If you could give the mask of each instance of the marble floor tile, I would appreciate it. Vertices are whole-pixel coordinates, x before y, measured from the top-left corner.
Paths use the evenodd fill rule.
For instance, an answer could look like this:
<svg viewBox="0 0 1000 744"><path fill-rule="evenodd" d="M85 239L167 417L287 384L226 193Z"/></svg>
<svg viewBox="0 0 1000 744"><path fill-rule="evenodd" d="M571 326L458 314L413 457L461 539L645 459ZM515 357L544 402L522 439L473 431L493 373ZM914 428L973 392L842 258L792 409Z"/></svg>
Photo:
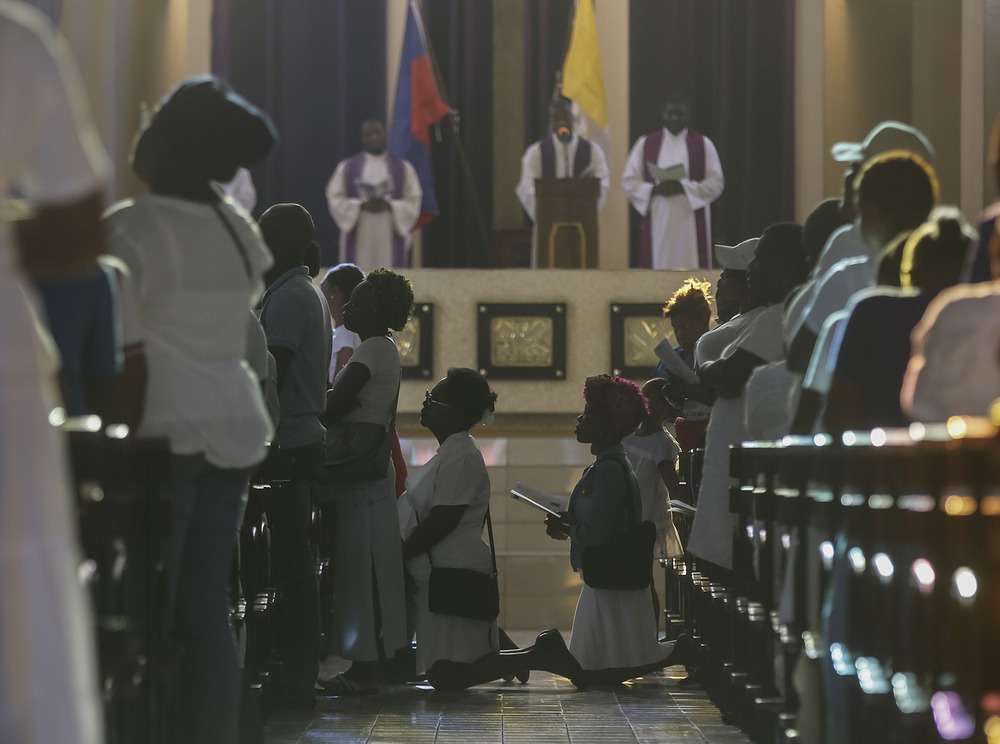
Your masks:
<svg viewBox="0 0 1000 744"><path fill-rule="evenodd" d="M678 682L684 671L676 666L617 690L577 692L567 680L547 673L533 671L528 685L501 682L482 685L460 693L438 693L424 685L393 685L384 687L376 695L351 698L318 698L315 711L309 714L273 712L267 727L267 744L329 744L351 742L370 744L559 744L748 744L750 740L736 729L723 724L716 708L698 690L679 689ZM530 643L535 633L514 634L518 643Z"/></svg>

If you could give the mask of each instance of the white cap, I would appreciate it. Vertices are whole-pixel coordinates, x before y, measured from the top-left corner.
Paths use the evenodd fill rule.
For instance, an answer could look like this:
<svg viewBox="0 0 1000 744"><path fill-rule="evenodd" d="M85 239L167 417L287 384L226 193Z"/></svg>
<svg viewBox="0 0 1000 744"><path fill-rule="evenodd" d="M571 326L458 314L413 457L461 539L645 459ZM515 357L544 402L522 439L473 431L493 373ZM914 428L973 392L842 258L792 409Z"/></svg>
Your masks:
<svg viewBox="0 0 1000 744"><path fill-rule="evenodd" d="M928 163L933 163L934 150L926 136L912 126L896 121L884 121L877 125L862 142L839 142L833 145L831 153L836 162L863 162L879 154L894 150L904 150L920 156Z"/></svg>
<svg viewBox="0 0 1000 744"><path fill-rule="evenodd" d="M747 271L750 263L754 257L759 237L755 237L743 241L735 246L730 246L719 244L714 245L716 261L724 268L739 271Z"/></svg>

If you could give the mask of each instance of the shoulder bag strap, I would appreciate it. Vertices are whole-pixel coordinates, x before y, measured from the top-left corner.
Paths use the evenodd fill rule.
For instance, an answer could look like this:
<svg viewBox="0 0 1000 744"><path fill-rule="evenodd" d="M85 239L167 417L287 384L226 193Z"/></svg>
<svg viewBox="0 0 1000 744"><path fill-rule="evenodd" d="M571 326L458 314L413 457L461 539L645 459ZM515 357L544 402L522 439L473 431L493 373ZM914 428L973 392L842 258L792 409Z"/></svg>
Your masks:
<svg viewBox="0 0 1000 744"><path fill-rule="evenodd" d="M612 458L619 463L623 470L628 496L628 508L630 524L638 525L639 521L636 516L632 490L632 480L629 476L629 469L626 463L616 457Z"/></svg>
<svg viewBox="0 0 1000 744"><path fill-rule="evenodd" d="M252 273L250 263L245 249L242 242L237 235L235 229L223 213L219 203L216 202L212 205L223 224L236 245L239 251L247 276L252 279Z"/></svg>
<svg viewBox="0 0 1000 744"><path fill-rule="evenodd" d="M498 576L498 570L496 560L494 541L491 518L490 509L488 505L485 519L487 527L490 546L493 574L494 578Z"/></svg>
<svg viewBox="0 0 1000 744"><path fill-rule="evenodd" d="M492 572L492 576L497 577L498 573L496 558L493 532L490 509L488 506L485 518L488 534L491 552ZM431 552L432 547L427 552L428 561L433 568ZM419 515L417 519L419 524Z"/></svg>

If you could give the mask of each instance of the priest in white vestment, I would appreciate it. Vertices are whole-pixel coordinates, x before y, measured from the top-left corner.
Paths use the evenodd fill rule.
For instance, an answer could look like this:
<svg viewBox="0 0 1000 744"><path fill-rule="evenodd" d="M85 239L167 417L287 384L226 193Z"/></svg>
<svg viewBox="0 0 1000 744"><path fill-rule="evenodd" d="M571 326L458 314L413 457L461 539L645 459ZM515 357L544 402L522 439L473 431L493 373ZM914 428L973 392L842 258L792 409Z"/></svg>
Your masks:
<svg viewBox="0 0 1000 744"><path fill-rule="evenodd" d="M327 187L326 192L330 213L340 230L340 261L359 265L365 272L377 268L407 267L409 263L410 232L417 223L421 211L422 191L415 169L409 162L386 151L386 137L383 123L374 119L362 123L361 136L363 151L339 163Z"/></svg>
<svg viewBox="0 0 1000 744"><path fill-rule="evenodd" d="M711 268L711 219L710 206L724 191L724 178L718 153L711 140L689 128L690 107L686 99L667 100L662 112L665 127L639 138L631 150L623 175L622 185L630 202L643 218L639 263L642 268L671 269Z"/></svg>

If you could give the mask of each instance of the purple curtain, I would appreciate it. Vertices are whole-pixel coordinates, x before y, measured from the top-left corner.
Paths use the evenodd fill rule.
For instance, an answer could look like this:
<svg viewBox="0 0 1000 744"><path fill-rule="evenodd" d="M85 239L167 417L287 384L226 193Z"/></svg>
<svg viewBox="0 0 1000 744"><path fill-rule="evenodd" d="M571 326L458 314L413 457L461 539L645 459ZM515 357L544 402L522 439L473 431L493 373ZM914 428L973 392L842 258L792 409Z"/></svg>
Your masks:
<svg viewBox="0 0 1000 744"><path fill-rule="evenodd" d="M443 97L460 116L459 134L457 138L447 120L443 120L432 134L432 160L440 214L423 229L423 264L429 267L488 267L488 245L492 211L493 151L492 144L493 120L493 51L492 4L462 0L425 0L425 25L429 45L438 63Z"/></svg>
<svg viewBox="0 0 1000 744"><path fill-rule="evenodd" d="M325 187L339 161L359 150L360 123L369 118L386 119L386 0L323 0L214 0L212 72L230 81L236 90L272 115L282 140L268 160L252 171L258 194L257 214L277 202L297 202L308 208L314 219L325 266L337 262L338 231L325 202Z"/></svg>
<svg viewBox="0 0 1000 744"><path fill-rule="evenodd" d="M668 89L681 84L692 98L692 126L710 138L718 148L726 181L725 191L712 208L714 241L732 244L758 234L772 222L794 219L794 0L632 0L630 22L631 141L661 125L660 110ZM632 266L637 265L638 219L633 211Z"/></svg>

